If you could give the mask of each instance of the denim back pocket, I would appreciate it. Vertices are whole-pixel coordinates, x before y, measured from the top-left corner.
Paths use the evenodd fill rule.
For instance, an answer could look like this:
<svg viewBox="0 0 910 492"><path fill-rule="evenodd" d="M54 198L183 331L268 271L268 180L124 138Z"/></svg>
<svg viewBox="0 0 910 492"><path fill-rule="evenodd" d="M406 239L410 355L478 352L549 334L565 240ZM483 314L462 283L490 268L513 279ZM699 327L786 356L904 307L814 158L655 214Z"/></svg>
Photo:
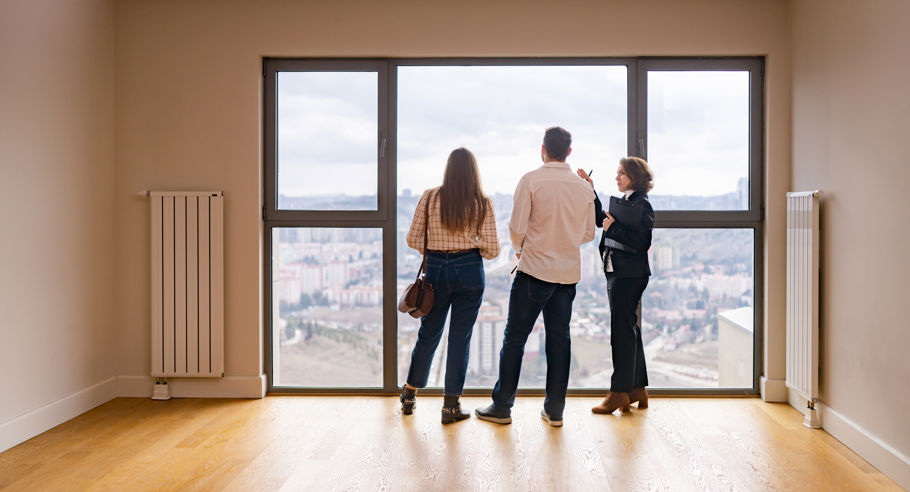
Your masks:
<svg viewBox="0 0 910 492"><path fill-rule="evenodd" d="M475 261L468 261L453 267L453 272L461 288L465 289L474 290L478 289L483 290L485 283L485 276L482 261L479 260Z"/></svg>
<svg viewBox="0 0 910 492"><path fill-rule="evenodd" d="M441 282L441 276L443 267L444 266L438 263L428 261L425 270L425 274L428 281L435 287Z"/></svg>

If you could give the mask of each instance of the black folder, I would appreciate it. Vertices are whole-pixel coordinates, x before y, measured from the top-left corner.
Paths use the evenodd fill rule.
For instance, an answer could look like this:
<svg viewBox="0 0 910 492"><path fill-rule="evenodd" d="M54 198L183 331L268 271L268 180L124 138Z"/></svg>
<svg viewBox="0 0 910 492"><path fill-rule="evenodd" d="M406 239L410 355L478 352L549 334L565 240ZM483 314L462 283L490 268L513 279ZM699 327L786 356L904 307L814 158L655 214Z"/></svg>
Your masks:
<svg viewBox="0 0 910 492"><path fill-rule="evenodd" d="M609 212L619 224L636 227L640 224L642 212L642 205L630 201L610 196L609 203ZM624 244L607 237L603 237L603 243L605 247L619 250L634 254L638 254L638 251Z"/></svg>
<svg viewBox="0 0 910 492"><path fill-rule="evenodd" d="M610 196L609 203L609 213L618 222L627 226L637 227L641 223L642 209L642 205L631 201Z"/></svg>

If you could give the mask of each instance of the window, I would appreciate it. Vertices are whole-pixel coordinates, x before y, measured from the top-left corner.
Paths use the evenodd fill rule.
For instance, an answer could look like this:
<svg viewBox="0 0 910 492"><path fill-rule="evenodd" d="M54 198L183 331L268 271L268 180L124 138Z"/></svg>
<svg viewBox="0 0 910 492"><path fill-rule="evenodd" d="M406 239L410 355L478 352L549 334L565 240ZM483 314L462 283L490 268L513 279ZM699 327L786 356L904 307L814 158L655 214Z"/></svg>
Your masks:
<svg viewBox="0 0 910 492"><path fill-rule="evenodd" d="M659 228L654 231L649 257L652 273L641 307L642 335L651 386L661 388L747 388L752 387L754 280L754 231L750 229L694 228Z"/></svg>
<svg viewBox="0 0 910 492"><path fill-rule="evenodd" d="M749 210L749 71L698 71L688 70L683 71L647 71L647 113L648 161L653 170L660 175L660 188L653 193L652 203L658 210Z"/></svg>
<svg viewBox="0 0 910 492"><path fill-rule="evenodd" d="M277 141L278 145L277 166L278 208L286 210L376 210L378 168L376 147L378 131L378 72L327 72L278 72ZM331 168L331 174L345 179L313 179L317 176L328 178L327 168ZM326 135L331 135L331 140L327 142Z"/></svg>
<svg viewBox="0 0 910 492"><path fill-rule="evenodd" d="M272 282L274 322L273 351L273 378L275 386L322 387L382 387L382 230L375 228L279 228L272 228Z"/></svg>
<svg viewBox="0 0 910 492"><path fill-rule="evenodd" d="M398 70L397 126L398 158L398 290L410 283L423 257L403 242L417 203L424 189L439 186L449 151L462 145L476 154L485 192L493 199L502 252L496 260L485 262L486 285L484 299L472 338L466 387L490 387L496 382L510 291L511 252L508 229L512 206L512 195L521 175L539 166L542 130L557 123L571 130L574 140L571 164L608 173L602 162L605 155L625 155L627 143L627 66L598 64L567 66L476 65L472 66L401 66ZM584 247L585 279L579 284L573 318L589 318L606 304L599 271L596 240ZM526 345L520 386L541 389L545 383L546 366L544 353L542 318ZM403 385L420 322L408 315L398 315L398 382ZM446 350L444 334L431 368L429 386L443 386ZM592 343L575 336L574 354L599 352L600 348L583 346ZM590 385L602 388L603 380Z"/></svg>
<svg viewBox="0 0 910 492"><path fill-rule="evenodd" d="M616 194L613 179L621 155L646 157L656 177L651 199L657 213L651 256L653 275L642 302L641 315L652 388L702 392L757 392L760 328L760 279L753 275L761 254L761 59L640 59L265 60L265 217L268 269L267 370L272 391L395 392L405 378L419 322L396 311L397 296L415 276L421 255L405 245L405 236L422 190L440 185L448 152L465 145L477 155L485 191L494 200L502 250L499 258L485 262L487 288L472 340L466 392L486 392L496 382L513 257L508 236L512 194L520 176L538 166L543 129L558 124L573 133L572 166L592 170L599 195ZM604 391L610 380L609 311L597 247L597 238L582 249L583 271L573 311L571 392ZM526 391L542 391L546 369L541 321L537 337L529 337L520 385ZM446 336L442 337L431 372L430 386L442 387Z"/></svg>
<svg viewBox="0 0 910 492"><path fill-rule="evenodd" d="M641 303L641 322L651 386L658 388L699 388L699 392L743 390L755 392L758 384L760 353L760 280L754 273L761 260L761 209L762 63L755 59L645 59L638 64L639 150L655 174L655 189L649 194L657 214L650 256L653 275Z"/></svg>
<svg viewBox="0 0 910 492"><path fill-rule="evenodd" d="M394 226L390 223L387 104L388 64L381 61L290 61L266 62L265 146L266 174L264 215L268 256L268 371L270 388L345 388L356 391L378 390L393 384L394 376L385 376L387 327L394 324L394 306L387 306L387 300L394 298L394 274L383 254L394 249Z"/></svg>

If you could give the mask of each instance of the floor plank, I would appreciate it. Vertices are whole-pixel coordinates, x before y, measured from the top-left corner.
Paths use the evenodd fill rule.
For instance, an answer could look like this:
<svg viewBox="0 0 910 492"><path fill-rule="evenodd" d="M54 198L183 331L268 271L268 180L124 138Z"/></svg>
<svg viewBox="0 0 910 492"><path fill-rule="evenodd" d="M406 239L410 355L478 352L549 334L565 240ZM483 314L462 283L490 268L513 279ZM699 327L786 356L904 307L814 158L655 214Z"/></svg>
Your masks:
<svg viewBox="0 0 910 492"><path fill-rule="evenodd" d="M590 413L598 398L569 398L563 428L551 428L539 418L541 398L519 398L513 411L513 424L502 426L473 419L447 426L439 424L441 397L420 397L414 415L401 416L397 398L277 396L256 400L175 399L164 402L145 399L116 399L0 454L0 490L232 490L236 491L309 490L598 490L901 490L896 484L822 430L810 430L801 425L802 416L786 404L767 404L756 398L655 398L648 409L605 416ZM465 409L487 406L488 398L463 398Z"/></svg>

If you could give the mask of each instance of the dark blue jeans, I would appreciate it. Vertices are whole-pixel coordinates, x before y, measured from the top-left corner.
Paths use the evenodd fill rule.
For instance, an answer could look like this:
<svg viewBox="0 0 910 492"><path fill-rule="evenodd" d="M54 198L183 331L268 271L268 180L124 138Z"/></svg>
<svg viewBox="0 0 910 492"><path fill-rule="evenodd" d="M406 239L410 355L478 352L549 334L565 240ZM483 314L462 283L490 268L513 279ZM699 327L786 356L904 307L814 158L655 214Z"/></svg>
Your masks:
<svg viewBox="0 0 910 492"><path fill-rule="evenodd" d="M509 304L508 316L500 358L499 378L492 392L493 402L497 408L509 408L513 406L518 384L525 344L540 313L543 312L545 331L545 346L547 365L545 410L551 417L561 417L564 409L570 369L571 347L569 328L573 301L576 294L576 285L546 282L519 271L512 283Z"/></svg>
<svg viewBox="0 0 910 492"><path fill-rule="evenodd" d="M411 386L422 388L426 386L433 357L441 339L447 314L450 307L452 311L449 328L444 391L446 395L461 395L464 385L469 357L470 340L481 303L485 285L485 277L481 256L477 250L458 253L428 253L427 258L426 276L433 287L435 294L433 307L427 315L422 317L416 344L412 352L407 381Z"/></svg>

